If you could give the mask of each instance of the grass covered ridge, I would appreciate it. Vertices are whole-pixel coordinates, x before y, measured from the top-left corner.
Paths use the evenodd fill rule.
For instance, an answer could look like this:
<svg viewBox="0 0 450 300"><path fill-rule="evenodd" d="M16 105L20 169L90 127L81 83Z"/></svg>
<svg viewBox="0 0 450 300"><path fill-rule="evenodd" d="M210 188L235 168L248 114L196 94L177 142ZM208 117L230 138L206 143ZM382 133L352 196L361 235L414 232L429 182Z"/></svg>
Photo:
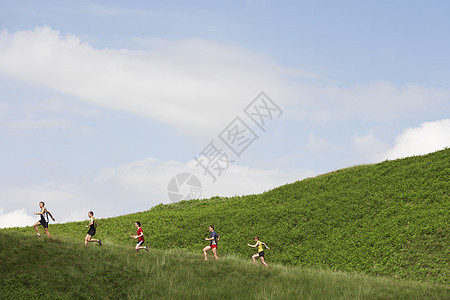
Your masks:
<svg viewBox="0 0 450 300"><path fill-rule="evenodd" d="M134 245L134 241L127 237L136 231L132 224L137 220L141 221L146 237L146 244L155 249L183 249L199 253L206 244L204 238L208 236L207 226L213 223L220 237L218 256L231 255L241 258L249 258L255 250L247 246L257 234L271 249L266 252L266 261L270 264L275 262L287 265L362 273L406 279L449 284L449 278L450 170L450 148L427 155L383 162L378 164L352 167L285 185L262 194L228 198L214 197L210 199L185 201L173 204L157 206L148 211L112 218L100 220L96 238L118 245ZM86 233L85 222L74 222L65 224L50 225L50 233L77 239L81 243ZM4 232L34 232L29 228L14 228Z"/></svg>
<svg viewBox="0 0 450 300"><path fill-rule="evenodd" d="M55 234L52 241L45 238L37 238L29 234L8 232L1 230L0 235L0 258L2 270L0 274L0 299L175 299L209 299L213 293L215 298L226 299L246 298L253 299L421 299L448 299L450 295L450 288L439 284L403 281L387 278L376 278L366 275L291 267L272 264L270 268L266 269L259 265L253 266L248 259L244 260L231 256L222 256L222 260L202 262L202 255L180 250L161 250L153 249L149 252L135 253L133 247L106 243L101 247L96 244L92 244L85 248L79 240Z"/></svg>

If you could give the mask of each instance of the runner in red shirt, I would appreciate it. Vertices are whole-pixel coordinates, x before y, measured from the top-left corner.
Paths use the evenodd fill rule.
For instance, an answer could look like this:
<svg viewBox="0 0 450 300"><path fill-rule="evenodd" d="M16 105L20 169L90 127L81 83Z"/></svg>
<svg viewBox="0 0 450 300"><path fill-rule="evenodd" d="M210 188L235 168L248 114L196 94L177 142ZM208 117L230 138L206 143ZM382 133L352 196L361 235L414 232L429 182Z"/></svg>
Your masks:
<svg viewBox="0 0 450 300"><path fill-rule="evenodd" d="M137 229L137 234L136 236L130 235L129 237L131 238L138 239L138 241L135 248L137 253L140 249L143 249L147 251L148 253L148 247L146 246L142 246L142 245L144 242L144 236L143 231L141 227L141 224L138 220L135 224L135 226Z"/></svg>

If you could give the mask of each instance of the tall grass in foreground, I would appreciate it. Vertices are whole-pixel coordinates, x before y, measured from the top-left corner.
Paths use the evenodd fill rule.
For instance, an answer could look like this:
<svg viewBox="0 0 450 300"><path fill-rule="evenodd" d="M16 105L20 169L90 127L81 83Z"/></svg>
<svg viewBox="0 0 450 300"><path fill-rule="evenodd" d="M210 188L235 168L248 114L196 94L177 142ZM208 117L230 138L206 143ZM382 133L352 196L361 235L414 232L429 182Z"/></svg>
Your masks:
<svg viewBox="0 0 450 300"><path fill-rule="evenodd" d="M213 197L209 199L184 201L165 205L161 204L147 211L116 217L97 220L99 225L96 236L110 243L132 246L133 242L128 236L135 233L134 222L139 220L143 225L146 241L152 248L197 251L205 246L205 237L209 235L207 227L213 223L220 237L220 253L246 258L254 252L247 245L258 234L272 248L267 254L268 261L303 267L364 273L376 276L389 276L393 278L450 284L450 254L448 246L450 242L450 180L450 148L430 154L374 164L351 167L286 185L258 195L226 197ZM86 233L85 222L72 222L61 224L50 224L50 233L57 235L82 240ZM33 228L11 228L4 231L29 233ZM123 201L134 201L128 198Z"/></svg>
<svg viewBox="0 0 450 300"><path fill-rule="evenodd" d="M127 237L135 233L134 222L142 222L148 244L157 249L185 249L195 252L204 247L209 225L213 224L220 236L220 252L245 258L254 252L247 245L258 234L272 249L267 253L269 261L306 268L315 268L364 273L379 276L388 276L401 279L450 284L450 254L449 250L450 238L450 180L450 148L423 156L412 157L370 165L356 166L285 185L262 194L230 197L214 197L210 199L183 201L166 205L161 204L147 211L99 220L98 237L115 244L132 245L133 241ZM86 233L85 222L73 222L62 224L51 224L50 233L82 240ZM31 228L12 228L5 231L18 232L30 232ZM127 198L123 201L134 201Z"/></svg>
<svg viewBox="0 0 450 300"><path fill-rule="evenodd" d="M202 262L202 254L184 251L178 250L152 250L135 254L133 247L106 243L101 247L94 243L85 248L81 240L76 240L55 234L53 240L34 237L32 233L28 234L0 231L0 299L174 299L205 299L209 298L226 299L414 299L450 299L450 288L445 285L398 280L382 277L371 277L366 275L290 267L272 264L267 270L260 265L254 266L247 260L231 256L221 257L221 261L212 261Z"/></svg>

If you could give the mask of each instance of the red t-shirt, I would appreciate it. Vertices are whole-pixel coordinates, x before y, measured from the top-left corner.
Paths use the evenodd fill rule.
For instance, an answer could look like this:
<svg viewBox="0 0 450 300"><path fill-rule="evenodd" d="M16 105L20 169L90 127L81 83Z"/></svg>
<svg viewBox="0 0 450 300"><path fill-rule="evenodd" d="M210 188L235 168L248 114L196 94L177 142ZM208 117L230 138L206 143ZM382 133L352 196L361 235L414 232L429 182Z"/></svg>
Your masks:
<svg viewBox="0 0 450 300"><path fill-rule="evenodd" d="M138 235L143 234L143 231L141 227L139 227L137 231L137 235L139 236L138 239L138 241L144 241L144 239L143 235L141 236Z"/></svg>

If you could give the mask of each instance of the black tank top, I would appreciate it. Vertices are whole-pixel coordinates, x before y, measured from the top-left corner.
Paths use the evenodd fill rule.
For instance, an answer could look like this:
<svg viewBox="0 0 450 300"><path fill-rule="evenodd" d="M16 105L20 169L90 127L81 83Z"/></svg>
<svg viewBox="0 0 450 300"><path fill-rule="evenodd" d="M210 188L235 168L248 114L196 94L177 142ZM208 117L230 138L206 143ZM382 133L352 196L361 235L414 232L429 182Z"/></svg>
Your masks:
<svg viewBox="0 0 450 300"><path fill-rule="evenodd" d="M90 225L89 230L95 230L95 219L94 219L92 224Z"/></svg>
<svg viewBox="0 0 450 300"><path fill-rule="evenodd" d="M48 223L49 219L48 221L48 213L46 209L44 207L44 213L41 214L41 221L46 222L44 223Z"/></svg>

